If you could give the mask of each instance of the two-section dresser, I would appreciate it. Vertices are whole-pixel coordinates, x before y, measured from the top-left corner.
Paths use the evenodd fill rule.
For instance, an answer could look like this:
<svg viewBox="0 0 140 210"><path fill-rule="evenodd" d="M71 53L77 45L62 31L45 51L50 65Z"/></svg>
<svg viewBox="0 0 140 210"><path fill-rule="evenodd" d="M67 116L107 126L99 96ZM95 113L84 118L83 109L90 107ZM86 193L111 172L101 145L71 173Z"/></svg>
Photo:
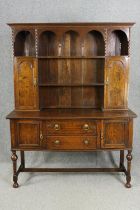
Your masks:
<svg viewBox="0 0 140 210"><path fill-rule="evenodd" d="M12 29L12 39L13 51L14 73L15 110L8 115L6 119L10 119L11 137L11 146L13 166L13 187L18 187L18 176L20 172L119 172L124 172L126 175L126 187L130 188L131 175L130 173L131 169L133 133L133 119L137 115L128 108L128 89L129 73L130 51L130 29L134 23L66 23L14 24L9 24ZM77 152L82 151L86 152L90 151L105 150L116 150L120 151L120 162L118 167L114 168L25 168L24 151L43 151L45 150L54 152L59 151L73 151ZM21 164L17 170L17 151L19 151L21 156ZM127 150L127 167L124 166L124 151Z"/></svg>

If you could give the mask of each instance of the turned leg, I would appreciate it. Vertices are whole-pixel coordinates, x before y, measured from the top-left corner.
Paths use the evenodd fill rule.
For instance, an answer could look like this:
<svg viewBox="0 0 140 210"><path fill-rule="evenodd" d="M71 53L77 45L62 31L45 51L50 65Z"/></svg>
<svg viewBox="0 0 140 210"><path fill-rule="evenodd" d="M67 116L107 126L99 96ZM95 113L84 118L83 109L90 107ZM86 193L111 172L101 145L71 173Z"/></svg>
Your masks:
<svg viewBox="0 0 140 210"><path fill-rule="evenodd" d="M14 181L13 186L14 188L18 188L18 186L19 186L17 182L18 178L17 173L17 160L18 158L16 154L16 151L12 151L12 154L11 159L13 162L13 183Z"/></svg>
<svg viewBox="0 0 140 210"><path fill-rule="evenodd" d="M120 168L123 168L124 164L124 150L120 150Z"/></svg>
<svg viewBox="0 0 140 210"><path fill-rule="evenodd" d="M127 169L126 178L126 182L125 186L128 188L131 188L131 183L130 185L131 179L131 164L132 156L131 152L133 151L129 150L128 149L128 154L126 155L127 161Z"/></svg>
<svg viewBox="0 0 140 210"><path fill-rule="evenodd" d="M22 151L20 152L21 158L21 164L22 168L25 168L25 158L24 151Z"/></svg>

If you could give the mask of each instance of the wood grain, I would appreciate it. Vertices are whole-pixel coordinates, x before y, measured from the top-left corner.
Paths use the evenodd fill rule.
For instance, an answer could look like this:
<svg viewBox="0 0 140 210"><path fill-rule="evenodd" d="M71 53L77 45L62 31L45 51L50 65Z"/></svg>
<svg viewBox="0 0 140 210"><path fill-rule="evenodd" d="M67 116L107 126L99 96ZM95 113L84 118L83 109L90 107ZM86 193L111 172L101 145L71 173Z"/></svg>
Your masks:
<svg viewBox="0 0 140 210"><path fill-rule="evenodd" d="M16 109L21 110L37 110L38 108L38 93L37 80L38 82L37 73L37 60L33 58L26 58L18 57L20 58L15 58L14 63L14 75L15 93L15 103Z"/></svg>

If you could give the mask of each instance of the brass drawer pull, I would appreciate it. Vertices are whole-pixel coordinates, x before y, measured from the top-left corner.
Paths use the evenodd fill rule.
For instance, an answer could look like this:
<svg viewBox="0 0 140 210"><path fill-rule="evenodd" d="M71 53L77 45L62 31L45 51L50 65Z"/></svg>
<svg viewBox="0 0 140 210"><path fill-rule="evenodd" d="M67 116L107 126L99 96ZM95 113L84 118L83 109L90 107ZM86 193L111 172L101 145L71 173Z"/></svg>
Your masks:
<svg viewBox="0 0 140 210"><path fill-rule="evenodd" d="M59 129L60 131L60 125L59 124L55 124L54 127L54 129L58 131Z"/></svg>
<svg viewBox="0 0 140 210"><path fill-rule="evenodd" d="M60 143L60 140L56 140L53 142L57 145L61 144Z"/></svg>
<svg viewBox="0 0 140 210"><path fill-rule="evenodd" d="M84 144L87 145L89 144L89 140L84 140Z"/></svg>
<svg viewBox="0 0 140 210"><path fill-rule="evenodd" d="M89 129L89 125L88 124L84 124L83 129L86 131L90 130Z"/></svg>

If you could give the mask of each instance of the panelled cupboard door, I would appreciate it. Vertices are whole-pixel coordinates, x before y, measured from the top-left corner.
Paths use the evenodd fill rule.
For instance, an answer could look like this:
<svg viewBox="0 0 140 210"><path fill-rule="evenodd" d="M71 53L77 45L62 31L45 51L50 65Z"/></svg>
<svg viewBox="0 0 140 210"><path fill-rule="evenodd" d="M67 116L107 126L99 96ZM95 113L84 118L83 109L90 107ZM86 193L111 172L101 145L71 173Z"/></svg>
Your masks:
<svg viewBox="0 0 140 210"><path fill-rule="evenodd" d="M109 57L106 59L105 76L105 85L104 104L104 108L107 109L127 109L128 99L127 93L128 91L128 68L129 58L124 56L115 56L113 57Z"/></svg>
<svg viewBox="0 0 140 210"><path fill-rule="evenodd" d="M33 148L40 148L41 142L40 137L41 133L42 123L40 121L32 120L20 120L16 121L15 130L16 128L16 141L15 143L16 147L21 148L26 148L24 149Z"/></svg>
<svg viewBox="0 0 140 210"><path fill-rule="evenodd" d="M17 57L19 58L15 58L14 65L15 86L15 103L16 109L21 110L38 110L38 96L37 77L37 60L34 58L27 58Z"/></svg>
<svg viewBox="0 0 140 210"><path fill-rule="evenodd" d="M104 120L102 126L101 144L101 148L108 148L121 149L128 148L130 145L129 125L129 122L126 120Z"/></svg>

